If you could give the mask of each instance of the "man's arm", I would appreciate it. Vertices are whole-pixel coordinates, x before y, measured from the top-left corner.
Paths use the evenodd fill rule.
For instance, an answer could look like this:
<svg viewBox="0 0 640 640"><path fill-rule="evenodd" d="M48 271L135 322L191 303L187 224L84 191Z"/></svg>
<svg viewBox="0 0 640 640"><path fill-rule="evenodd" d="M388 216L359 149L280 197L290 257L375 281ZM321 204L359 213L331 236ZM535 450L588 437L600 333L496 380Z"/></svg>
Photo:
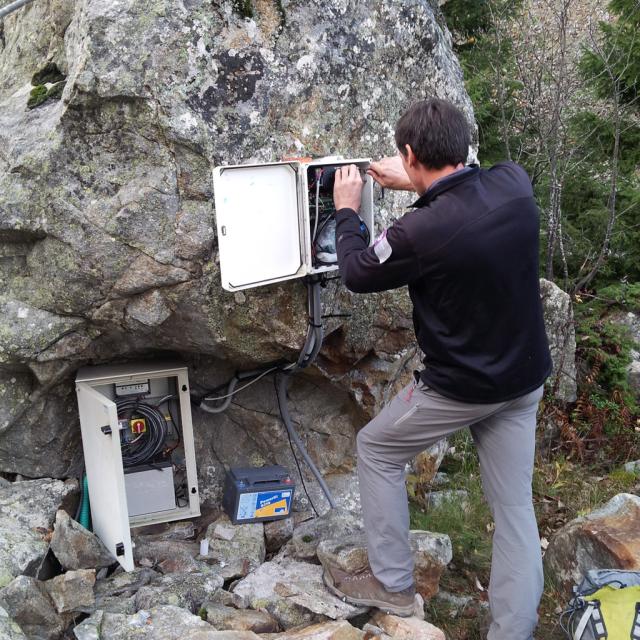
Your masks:
<svg viewBox="0 0 640 640"><path fill-rule="evenodd" d="M367 172L382 187L397 190L416 191L410 179L403 166L401 157L398 152L397 156L385 157L378 161L372 162Z"/></svg>
<svg viewBox="0 0 640 640"><path fill-rule="evenodd" d="M367 247L366 240L360 228L360 219L355 210L348 208L343 208L336 213L336 240L338 260L342 281L349 290L358 293L365 293L381 291L397 288L406 285L419 275L419 265L418 260L401 223L396 223L383 232L371 247Z"/></svg>

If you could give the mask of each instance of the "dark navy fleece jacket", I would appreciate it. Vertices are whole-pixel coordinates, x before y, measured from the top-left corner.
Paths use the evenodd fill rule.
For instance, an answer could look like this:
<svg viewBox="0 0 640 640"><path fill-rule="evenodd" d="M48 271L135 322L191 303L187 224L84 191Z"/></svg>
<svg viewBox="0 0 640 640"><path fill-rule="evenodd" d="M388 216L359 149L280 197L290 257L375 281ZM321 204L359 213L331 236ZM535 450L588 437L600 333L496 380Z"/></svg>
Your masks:
<svg viewBox="0 0 640 640"><path fill-rule="evenodd" d="M441 179L413 204L414 210L405 214L380 236L373 247L367 248L356 212L344 208L336 214L337 255L343 282L352 291L362 293L386 290L407 285L414 306L413 317L418 344L425 355L421 378L425 384L447 397L471 403L496 403L516 398L539 387L552 370L540 299L538 267L539 235L539 215L528 174L516 163L506 162L485 170L473 166Z"/></svg>

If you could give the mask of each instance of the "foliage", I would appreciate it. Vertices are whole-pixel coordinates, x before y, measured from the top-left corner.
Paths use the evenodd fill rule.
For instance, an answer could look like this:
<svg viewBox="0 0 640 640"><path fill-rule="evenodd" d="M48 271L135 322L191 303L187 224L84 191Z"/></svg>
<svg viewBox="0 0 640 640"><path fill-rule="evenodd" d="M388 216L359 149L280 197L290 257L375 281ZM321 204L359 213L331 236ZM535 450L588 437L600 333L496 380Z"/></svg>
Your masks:
<svg viewBox="0 0 640 640"><path fill-rule="evenodd" d="M566 449L581 459L600 463L606 466L640 457L640 410L627 382L627 367L631 360L631 351L636 346L628 329L610 318L611 311L640 310L640 284L618 284L601 289L597 297L584 299L577 296L575 308L578 340L576 357L581 364L579 380L579 398L571 412L563 414L556 412L556 421L560 422Z"/></svg>
<svg viewBox="0 0 640 640"><path fill-rule="evenodd" d="M474 3L463 0L450 0L442 8L448 24L454 34L455 40L454 47L459 57L465 75L467 91L473 102L476 121L478 126L480 156L483 164L493 164L510 156L510 146L517 146L519 141L517 134L513 131L509 137L504 135L504 123L513 119L517 110L517 95L520 85L515 79L514 62L509 38L504 37L501 25L502 16L513 15L522 4L522 0L482 0Z"/></svg>
<svg viewBox="0 0 640 640"><path fill-rule="evenodd" d="M446 532L451 538L455 560L458 565L473 573L483 583L488 582L489 560L491 541L492 519L488 506L484 498L480 478L478 457L470 434L464 431L455 435L450 441L456 453L447 455L440 468L449 475L449 483L442 490L463 490L467 492L466 508L461 509L458 497L443 501L435 506L423 509L414 504L411 510L411 526L418 529Z"/></svg>
<svg viewBox="0 0 640 640"><path fill-rule="evenodd" d="M548 55L544 51L557 41L556 34L546 33L546 22L529 23L537 19L526 2L511 0L484 0L472 3L461 0L449 0L442 9L454 36L455 46L465 74L467 90L473 102L479 133L479 158L485 166L510 158L522 164L529 172L542 213L541 263L548 278L564 273L561 285L568 289L603 286L621 279L640 280L640 182L637 168L640 164L640 125L637 118L640 57L640 39L637 35L640 18L639 0L614 0L609 7L616 18L608 23L600 23L593 34L584 36L582 55L566 62L562 49ZM563 3L571 10L576 2ZM612 98L620 99L616 109Z"/></svg>
<svg viewBox="0 0 640 640"><path fill-rule="evenodd" d="M580 68L586 80L595 90L598 96L603 99L611 99L613 86L611 75L618 79L623 102L635 105L637 110L640 93L640 39L637 34L640 29L640 5L638 0L613 0L608 6L617 19L609 23L601 22L599 27L600 35L598 47L591 47L586 50L580 62Z"/></svg>

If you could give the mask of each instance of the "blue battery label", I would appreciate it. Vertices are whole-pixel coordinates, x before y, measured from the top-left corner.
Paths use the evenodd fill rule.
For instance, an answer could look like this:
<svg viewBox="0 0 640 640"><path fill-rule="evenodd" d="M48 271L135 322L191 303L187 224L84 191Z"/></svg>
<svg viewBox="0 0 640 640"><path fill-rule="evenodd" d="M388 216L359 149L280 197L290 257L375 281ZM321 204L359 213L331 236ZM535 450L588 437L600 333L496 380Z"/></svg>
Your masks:
<svg viewBox="0 0 640 640"><path fill-rule="evenodd" d="M264 517L264 518L287 515L289 514L291 505L291 490L280 490L276 491L249 493L241 494L239 498L237 520L251 519Z"/></svg>

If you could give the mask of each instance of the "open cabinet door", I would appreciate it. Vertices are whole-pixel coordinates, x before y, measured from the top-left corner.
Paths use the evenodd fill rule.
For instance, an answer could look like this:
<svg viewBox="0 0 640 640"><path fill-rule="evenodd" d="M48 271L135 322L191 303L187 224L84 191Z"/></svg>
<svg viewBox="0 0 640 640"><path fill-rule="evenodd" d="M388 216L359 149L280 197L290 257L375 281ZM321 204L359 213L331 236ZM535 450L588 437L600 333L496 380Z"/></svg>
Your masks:
<svg viewBox="0 0 640 640"><path fill-rule="evenodd" d="M303 214L302 215L300 164L295 162L259 165L242 165L217 167L214 171L214 184L216 215L222 285L225 290L235 291L299 277L307 272L305 264Z"/></svg>
<svg viewBox="0 0 640 640"><path fill-rule="evenodd" d="M88 483L93 530L126 571L132 571L134 566L125 488L118 419L116 404L86 383L77 382L77 393L81 425L85 464Z"/></svg>

